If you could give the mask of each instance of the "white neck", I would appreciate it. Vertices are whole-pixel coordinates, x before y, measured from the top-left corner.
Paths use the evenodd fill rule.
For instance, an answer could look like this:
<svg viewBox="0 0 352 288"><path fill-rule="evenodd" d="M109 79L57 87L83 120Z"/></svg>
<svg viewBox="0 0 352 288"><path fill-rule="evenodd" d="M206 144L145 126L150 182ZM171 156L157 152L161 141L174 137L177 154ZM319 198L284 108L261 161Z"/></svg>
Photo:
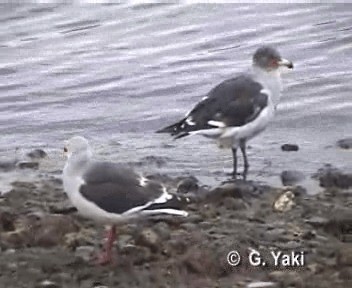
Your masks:
<svg viewBox="0 0 352 288"><path fill-rule="evenodd" d="M275 106L279 103L281 96L282 87L281 74L279 69L277 69L270 71L261 68L253 64L252 68L253 74L256 80L261 82L265 87L265 89L268 89L271 93L270 97L272 102Z"/></svg>
<svg viewBox="0 0 352 288"><path fill-rule="evenodd" d="M64 169L66 173L70 173L72 175L74 171L84 171L83 167L89 162L93 155L93 154L90 148L85 149L87 150L81 150L83 151L76 152L70 155L69 156ZM79 167L81 169L76 169Z"/></svg>

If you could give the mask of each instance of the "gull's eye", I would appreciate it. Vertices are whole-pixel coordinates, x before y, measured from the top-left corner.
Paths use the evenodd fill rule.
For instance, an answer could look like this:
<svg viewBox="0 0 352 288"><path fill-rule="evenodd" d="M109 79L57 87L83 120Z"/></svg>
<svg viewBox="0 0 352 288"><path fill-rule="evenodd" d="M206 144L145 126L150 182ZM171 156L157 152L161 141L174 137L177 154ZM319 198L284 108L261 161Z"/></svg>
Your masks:
<svg viewBox="0 0 352 288"><path fill-rule="evenodd" d="M68 151L68 150L65 146L64 148L64 152L67 153Z"/></svg>

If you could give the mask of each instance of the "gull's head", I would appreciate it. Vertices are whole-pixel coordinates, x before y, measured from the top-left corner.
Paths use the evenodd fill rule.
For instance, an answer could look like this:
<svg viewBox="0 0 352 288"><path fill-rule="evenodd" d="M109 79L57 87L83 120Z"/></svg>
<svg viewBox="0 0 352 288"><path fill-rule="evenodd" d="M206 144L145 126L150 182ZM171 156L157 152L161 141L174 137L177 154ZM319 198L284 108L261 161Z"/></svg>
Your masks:
<svg viewBox="0 0 352 288"><path fill-rule="evenodd" d="M268 71L268 72L277 70L281 67L286 67L290 69L293 69L293 63L290 61L281 57L280 53L275 49L271 47L267 46L263 46L256 50L256 51L253 56L253 65L262 69L263 70Z"/></svg>
<svg viewBox="0 0 352 288"><path fill-rule="evenodd" d="M82 153L86 153L90 151L89 143L87 139L81 136L75 136L65 141L64 150L64 154L69 158L73 155Z"/></svg>

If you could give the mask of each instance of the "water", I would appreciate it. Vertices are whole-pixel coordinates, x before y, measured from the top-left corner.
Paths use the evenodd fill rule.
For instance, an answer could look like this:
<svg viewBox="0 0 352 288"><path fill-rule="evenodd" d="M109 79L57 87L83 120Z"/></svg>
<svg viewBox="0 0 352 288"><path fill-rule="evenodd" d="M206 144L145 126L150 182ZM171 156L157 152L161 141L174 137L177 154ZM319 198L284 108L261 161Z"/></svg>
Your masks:
<svg viewBox="0 0 352 288"><path fill-rule="evenodd" d="M129 163L140 163L139 169L176 175L193 174L209 185L225 179L224 172L230 172L232 163L230 151L218 149L215 144L201 137L184 138L175 142L165 135L154 134L155 130L180 118L216 84L246 69L250 65L252 52L263 43L277 46L284 57L293 61L296 69L284 76L284 96L272 125L262 134L250 143L249 156L251 167L251 178L279 184L279 173L284 169L298 169L310 174L327 162L345 169L352 168L352 154L334 147L336 140L352 135L352 5L312 5L305 4L283 5L253 5L247 4L205 5L149 4L89 5L73 6L53 4L36 5L1 5L0 26L0 159L14 158L16 146L21 153L43 147L50 155L41 171L60 172L64 162L61 153L64 140L76 134L83 135L90 139L100 158ZM281 153L280 146L285 143L296 143L301 147L298 153ZM143 160L152 155L167 157L167 163L161 167Z"/></svg>

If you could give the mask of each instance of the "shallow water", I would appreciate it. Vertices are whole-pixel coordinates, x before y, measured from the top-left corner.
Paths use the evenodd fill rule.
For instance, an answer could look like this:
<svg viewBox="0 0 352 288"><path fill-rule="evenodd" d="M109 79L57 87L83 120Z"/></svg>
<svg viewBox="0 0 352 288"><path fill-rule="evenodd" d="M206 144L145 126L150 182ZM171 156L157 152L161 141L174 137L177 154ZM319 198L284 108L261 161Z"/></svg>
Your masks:
<svg viewBox="0 0 352 288"><path fill-rule="evenodd" d="M284 96L272 125L262 134L250 143L249 153L251 168L250 178L278 184L281 170L299 169L310 174L327 162L345 169L352 169L352 154L334 147L336 140L352 135L352 4L330 5L251 5L247 4L207 5L138 5L134 4L70 6L54 4L36 5L1 5L0 28L0 159L14 158L16 146L22 153L41 147L50 153L42 170L59 172L64 162L61 152L63 140L77 134L87 136L97 150L99 157L124 162L140 163L139 170L167 173L172 175L193 174L209 185L225 179L224 171L231 172L231 151L217 149L215 144L201 137L184 138L175 142L165 135L154 134L155 130L180 118L216 84L248 68L252 52L263 43L277 46L284 57L294 62L295 70L284 75ZM167 157L165 165L159 167L143 159L152 155ZM297 143L300 147L299 152L285 153L279 149L283 143Z"/></svg>

